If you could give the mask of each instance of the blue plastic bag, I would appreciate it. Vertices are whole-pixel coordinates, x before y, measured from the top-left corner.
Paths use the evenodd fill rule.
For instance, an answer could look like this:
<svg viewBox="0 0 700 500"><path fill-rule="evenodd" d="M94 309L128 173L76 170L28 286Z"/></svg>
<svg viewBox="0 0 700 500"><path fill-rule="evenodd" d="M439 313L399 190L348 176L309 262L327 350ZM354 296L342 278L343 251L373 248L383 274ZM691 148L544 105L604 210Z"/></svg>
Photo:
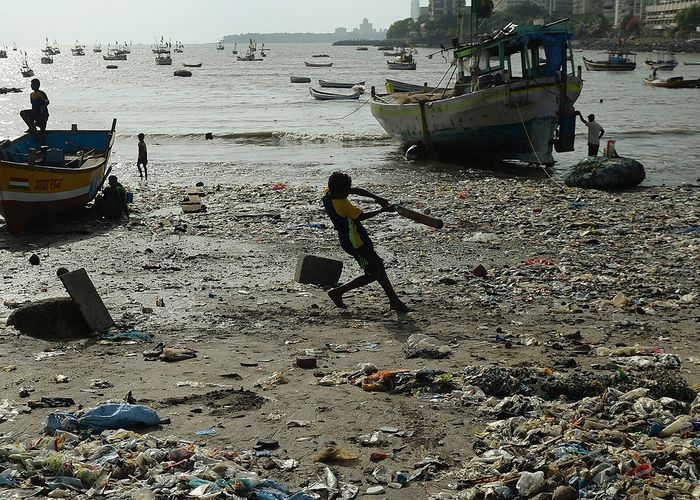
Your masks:
<svg viewBox="0 0 700 500"><path fill-rule="evenodd" d="M47 421L47 433L52 436L55 434L56 430L59 430L71 432L76 432L79 428L79 424L77 418L72 413L62 412L54 412L49 415Z"/></svg>
<svg viewBox="0 0 700 500"><path fill-rule="evenodd" d="M86 411L78 420L81 427L101 431L107 429L127 429L142 426L152 426L160 424L160 418L155 411L148 407L141 405L123 404L107 404L96 407Z"/></svg>

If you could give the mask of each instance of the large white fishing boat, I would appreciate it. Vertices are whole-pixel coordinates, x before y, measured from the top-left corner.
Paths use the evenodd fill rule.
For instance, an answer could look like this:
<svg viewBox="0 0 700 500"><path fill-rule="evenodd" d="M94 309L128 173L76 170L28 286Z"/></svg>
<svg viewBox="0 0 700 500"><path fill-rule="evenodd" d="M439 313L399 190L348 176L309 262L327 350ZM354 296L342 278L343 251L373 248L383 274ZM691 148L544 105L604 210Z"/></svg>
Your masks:
<svg viewBox="0 0 700 500"><path fill-rule="evenodd" d="M575 73L570 45L571 35L565 20L541 26L517 26L511 23L500 31L481 37L477 42L461 45L455 40L454 63L457 74L456 83L451 89L414 93L373 94L370 103L371 112L383 128L404 146L422 142L433 156L457 154L463 159L513 159L535 164L553 164L552 149L560 152L573 150L575 126L574 103L580 94L582 83L580 72Z"/></svg>

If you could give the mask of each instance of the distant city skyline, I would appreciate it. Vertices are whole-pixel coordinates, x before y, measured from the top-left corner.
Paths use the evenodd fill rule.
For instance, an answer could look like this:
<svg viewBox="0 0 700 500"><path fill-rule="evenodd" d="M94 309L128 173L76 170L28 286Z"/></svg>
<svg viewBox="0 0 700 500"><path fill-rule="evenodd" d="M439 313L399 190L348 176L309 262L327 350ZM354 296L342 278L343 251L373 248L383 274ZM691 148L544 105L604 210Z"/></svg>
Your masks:
<svg viewBox="0 0 700 500"><path fill-rule="evenodd" d="M366 17L376 30L386 30L393 22L411 17L411 0L357 0L350 2L343 0L305 0L299 3L285 0L203 0L194 3L189 0L122 0L117 4L97 3L92 0L35 0L30 3L9 2L2 8L3 28L0 32L0 47L15 43L19 46L36 47L43 45L46 37L67 46L78 40L84 44L130 41L134 43L152 43L154 37L179 40L185 43L201 43L214 42L223 36L249 32L266 33L280 32L299 33L332 33L338 28L346 28L349 33L361 26Z"/></svg>

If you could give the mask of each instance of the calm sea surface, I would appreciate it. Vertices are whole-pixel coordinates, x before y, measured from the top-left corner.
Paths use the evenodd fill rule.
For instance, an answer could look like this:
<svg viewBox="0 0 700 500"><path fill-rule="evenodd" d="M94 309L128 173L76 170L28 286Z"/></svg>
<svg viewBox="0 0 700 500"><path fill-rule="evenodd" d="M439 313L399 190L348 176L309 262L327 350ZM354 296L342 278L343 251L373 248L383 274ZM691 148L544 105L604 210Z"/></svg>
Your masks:
<svg viewBox="0 0 700 500"><path fill-rule="evenodd" d="M382 91L385 78L437 86L450 65L440 54L428 60L427 55L434 50L419 49L417 71L388 71L384 56L372 46L368 51L357 51L355 47L334 47L327 44L282 44L266 46L268 56L262 62L238 62L229 46L218 52L213 44L187 45L183 54L173 54L173 66L156 66L149 45L134 45L127 61L105 61L88 46L85 57L74 57L66 45L51 65L41 65L39 48L26 49L30 65L50 98L50 128L66 128L76 122L80 128L109 128L112 117L118 118L118 136L112 158L119 169L131 169L136 156L136 134L146 133L152 169L183 177L211 163L249 165L252 176L257 168L269 172L278 165L281 179L304 178L305 170L366 169L369 178L373 169L406 168L399 145L386 135L371 115L365 95L358 101L318 102L309 95L308 84L290 84L289 76L309 76L317 89L319 78L332 81L366 81L367 95L372 84ZM639 54L637 71L624 73L584 72L584 90L575 107L585 114L594 113L607 132L606 138L617 140L617 153L639 159L648 171L645 185L672 185L696 181L700 176L697 147L700 136L700 89L660 89L644 86L641 79L649 73L642 63L647 54ZM0 137L13 138L25 129L17 113L29 104L29 80L20 76L21 53L10 51L8 59L0 59L0 87L19 87L27 90L20 94L0 95ZM586 156L585 129L579 122L576 152L558 155L554 175L561 177L568 166ZM191 68L193 78L175 78L172 73L184 63L203 63L202 68ZM700 76L700 66L681 65L667 75ZM598 59L605 56L594 52L575 53L576 64L582 64L581 56ZM334 63L332 68L306 68L303 61ZM700 62L699 54L679 54L678 60ZM426 162L426 168L450 169L448 165ZM512 169L487 175L517 175ZM205 132L213 132L215 141L204 141ZM330 58L311 58L318 53L328 54ZM106 64L117 64L119 69L107 70Z"/></svg>

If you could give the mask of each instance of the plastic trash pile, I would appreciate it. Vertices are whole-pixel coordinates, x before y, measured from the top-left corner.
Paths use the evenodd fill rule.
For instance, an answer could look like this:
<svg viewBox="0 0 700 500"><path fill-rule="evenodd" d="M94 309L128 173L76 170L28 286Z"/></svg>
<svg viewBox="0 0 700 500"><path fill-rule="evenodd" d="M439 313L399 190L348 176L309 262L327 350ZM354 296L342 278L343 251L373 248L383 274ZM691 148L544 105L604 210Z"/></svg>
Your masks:
<svg viewBox="0 0 700 500"><path fill-rule="evenodd" d="M302 492L294 494L282 485L259 475L260 461L270 459L259 457L256 451L237 452L224 449L209 449L173 438L158 439L150 435L120 429L104 431L97 436L86 432L80 434L59 430L52 436L44 436L31 443L8 444L0 441L0 498L12 497L47 496L52 498L71 497L81 494L100 497L149 499L162 498L256 498L262 500L311 500L311 496Z"/></svg>

